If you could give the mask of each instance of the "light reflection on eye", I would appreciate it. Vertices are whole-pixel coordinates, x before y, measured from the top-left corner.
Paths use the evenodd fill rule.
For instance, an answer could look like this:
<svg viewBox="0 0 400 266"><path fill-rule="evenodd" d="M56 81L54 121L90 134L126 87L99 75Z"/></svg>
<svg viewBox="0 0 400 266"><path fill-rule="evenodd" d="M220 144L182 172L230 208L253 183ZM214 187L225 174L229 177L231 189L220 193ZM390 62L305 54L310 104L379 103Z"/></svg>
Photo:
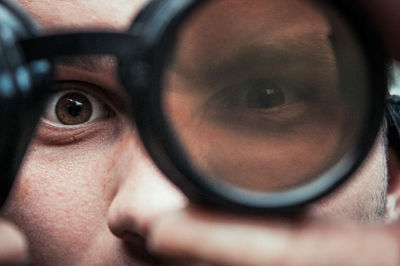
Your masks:
<svg viewBox="0 0 400 266"><path fill-rule="evenodd" d="M42 117L57 126L75 126L90 122L98 119L110 117L112 111L102 102L89 94L79 90L71 90L64 90L51 95L44 111Z"/></svg>

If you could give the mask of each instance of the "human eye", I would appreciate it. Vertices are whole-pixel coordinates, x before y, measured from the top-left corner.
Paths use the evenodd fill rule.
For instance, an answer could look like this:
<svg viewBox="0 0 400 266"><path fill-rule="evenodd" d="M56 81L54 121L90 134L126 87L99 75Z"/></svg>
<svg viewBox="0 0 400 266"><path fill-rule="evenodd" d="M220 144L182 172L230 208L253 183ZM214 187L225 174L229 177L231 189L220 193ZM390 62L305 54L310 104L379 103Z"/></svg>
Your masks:
<svg viewBox="0 0 400 266"><path fill-rule="evenodd" d="M52 94L49 98L42 117L45 121L55 126L68 127L76 126L88 123L100 119L107 118L112 116L112 110L104 103L95 96L84 90L84 85L71 82L62 82L56 85L56 92Z"/></svg>
<svg viewBox="0 0 400 266"><path fill-rule="evenodd" d="M229 86L219 91L210 97L206 102L204 106L204 115L206 120L210 122L215 122L222 126L227 125L247 130L251 129L266 132L277 132L282 133L283 130L288 130L295 127L296 124L303 123L313 114L317 111L317 107L320 103L318 91L310 85L282 80L266 79L258 79L243 82Z"/></svg>
<svg viewBox="0 0 400 266"><path fill-rule="evenodd" d="M117 126L115 109L100 88L96 85L90 83L79 81L71 81L59 81L55 84L53 92L49 97L46 105L43 111L36 135L36 139L46 144L64 145L73 143L93 137L100 136L104 132L114 132Z"/></svg>

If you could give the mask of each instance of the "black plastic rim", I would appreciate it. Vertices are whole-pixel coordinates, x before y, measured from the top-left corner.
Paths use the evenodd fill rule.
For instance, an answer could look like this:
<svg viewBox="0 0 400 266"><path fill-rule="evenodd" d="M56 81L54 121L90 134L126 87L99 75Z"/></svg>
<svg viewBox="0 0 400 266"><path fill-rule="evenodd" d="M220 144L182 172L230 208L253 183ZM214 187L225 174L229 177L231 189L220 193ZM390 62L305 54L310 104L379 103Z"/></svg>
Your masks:
<svg viewBox="0 0 400 266"><path fill-rule="evenodd" d="M149 58L144 59L149 63L151 69L150 86L142 90L136 97L147 100L136 102L135 117L142 138L149 152L158 165L164 172L192 201L232 210L249 211L253 212L294 210L329 193L349 178L365 159L375 140L379 131L383 115L387 87L386 58L384 51L378 37L366 15L358 3L351 1L326 1L340 12L354 31L361 44L367 61L371 86L369 107L371 107L361 132L365 132L357 144L337 164L315 181L294 189L277 193L255 193L250 196L248 192L244 193L238 189L216 186L205 181L204 177L198 175L191 167L174 136L162 111L161 103L163 67L168 63L168 57L173 49L179 27L184 21L199 4L207 1L186 1L179 11L169 18L168 25L163 25L156 34L157 38L148 38L156 41L148 43L150 47ZM176 4L175 0L153 2L153 14L157 14L157 9L164 10L170 5ZM159 18L155 16L149 16L155 25ZM134 23L131 30L136 28Z"/></svg>
<svg viewBox="0 0 400 266"><path fill-rule="evenodd" d="M22 160L40 115L41 106L43 105L43 99L41 91L45 90L51 79L51 71L50 64L43 62L37 62L31 65L27 64L23 55L17 43L20 38L31 38L38 35L38 30L33 21L20 8L9 1L3 0L0 4L4 16L1 27L9 32L8 38L1 37L1 45L2 43L1 56L0 73L11 78L11 85L13 92L12 96L1 95L2 113L0 118L4 126L1 134L1 153L0 164L2 171L0 182L0 206L5 202L14 182ZM22 88L17 75L18 71L26 73L29 84L24 83ZM34 91L33 84L42 85L38 94Z"/></svg>

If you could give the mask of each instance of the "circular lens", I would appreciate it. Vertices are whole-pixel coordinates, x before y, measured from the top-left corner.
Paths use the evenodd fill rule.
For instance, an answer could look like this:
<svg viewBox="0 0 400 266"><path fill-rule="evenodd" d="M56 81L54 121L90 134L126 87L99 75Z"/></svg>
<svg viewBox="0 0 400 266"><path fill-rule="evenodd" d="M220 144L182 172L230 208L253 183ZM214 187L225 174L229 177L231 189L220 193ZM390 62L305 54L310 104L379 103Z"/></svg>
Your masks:
<svg viewBox="0 0 400 266"><path fill-rule="evenodd" d="M333 170L341 167L347 171L352 168L346 160L351 158L353 165L358 159L353 156L367 133L367 125L372 118L373 90L365 51L349 22L333 7L312 1L292 0L273 1L263 0L222 1L208 1L193 12L181 25L162 77L161 108L180 154L187 159L183 168L192 170L201 183L222 189L271 194L284 193L314 184L321 187L319 179L332 185L342 177L331 175ZM373 135L377 132L378 123L374 123Z"/></svg>

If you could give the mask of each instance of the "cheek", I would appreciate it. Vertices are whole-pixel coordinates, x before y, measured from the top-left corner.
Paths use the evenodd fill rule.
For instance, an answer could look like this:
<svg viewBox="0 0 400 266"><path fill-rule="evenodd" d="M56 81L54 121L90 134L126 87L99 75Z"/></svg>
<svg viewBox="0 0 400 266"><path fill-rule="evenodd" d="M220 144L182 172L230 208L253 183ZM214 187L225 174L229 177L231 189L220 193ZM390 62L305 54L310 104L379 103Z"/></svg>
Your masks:
<svg viewBox="0 0 400 266"><path fill-rule="evenodd" d="M89 249L91 242L109 232L106 221L107 209L116 191L117 181L116 174L117 170L115 165L123 144L122 137L115 138L105 134L90 140L64 146L48 146L35 142L32 145L16 183L12 194L3 212L5 216L17 224L27 235L30 242L33 256L39 256L33 259L54 260L64 257L72 260L84 251ZM42 252L46 251L45 257Z"/></svg>
<svg viewBox="0 0 400 266"><path fill-rule="evenodd" d="M375 145L362 165L348 181L332 194L311 206L310 210L310 214L323 218L367 222L382 222L384 218L384 211L387 180L387 169L385 148L381 137L378 137Z"/></svg>

